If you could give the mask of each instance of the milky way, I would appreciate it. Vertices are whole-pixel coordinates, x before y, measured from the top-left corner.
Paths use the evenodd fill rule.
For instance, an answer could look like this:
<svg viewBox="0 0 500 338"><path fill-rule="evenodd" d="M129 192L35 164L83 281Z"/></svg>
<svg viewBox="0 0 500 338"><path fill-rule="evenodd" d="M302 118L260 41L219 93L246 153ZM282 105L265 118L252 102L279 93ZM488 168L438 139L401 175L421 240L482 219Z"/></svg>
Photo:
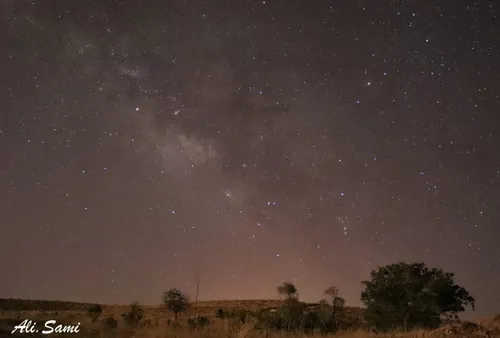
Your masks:
<svg viewBox="0 0 500 338"><path fill-rule="evenodd" d="M420 261L456 273L456 281L468 289L478 302L478 314L491 314L500 308L500 246L498 246L500 213L500 100L500 58L498 9L493 1L459 1L422 4L415 1L282 1L78 1L49 0L45 1L3 1L0 5L0 239L0 265L8 277L0 279L0 297L68 300L107 303L160 303L162 292L173 286L192 294L195 273L201 275L200 299L265 298L276 297L276 285L285 280L294 281L303 300L318 301L327 287L335 284L350 305L360 305L361 282L379 265L401 261Z"/></svg>

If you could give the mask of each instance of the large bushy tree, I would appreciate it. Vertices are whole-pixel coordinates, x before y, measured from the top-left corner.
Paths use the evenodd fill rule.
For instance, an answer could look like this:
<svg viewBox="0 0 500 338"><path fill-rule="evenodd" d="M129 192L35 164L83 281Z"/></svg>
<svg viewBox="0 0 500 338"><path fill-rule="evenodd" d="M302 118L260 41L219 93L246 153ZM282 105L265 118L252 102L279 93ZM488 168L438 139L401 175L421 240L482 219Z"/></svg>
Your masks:
<svg viewBox="0 0 500 338"><path fill-rule="evenodd" d="M464 288L455 284L454 275L435 268L430 269L423 263L407 263L401 262L381 267L371 272L371 280L362 282L366 287L360 296L367 308L365 315L367 321L371 323L375 328L380 330L403 329L407 330L416 327L435 327L439 325L443 316L456 314L464 311L469 304L474 309L475 301Z"/></svg>
<svg viewBox="0 0 500 338"><path fill-rule="evenodd" d="M163 301L166 307L172 311L173 311L175 316L175 320L179 319L178 318L178 313L183 312L187 310L189 301L187 296L178 289L172 288L163 294Z"/></svg>

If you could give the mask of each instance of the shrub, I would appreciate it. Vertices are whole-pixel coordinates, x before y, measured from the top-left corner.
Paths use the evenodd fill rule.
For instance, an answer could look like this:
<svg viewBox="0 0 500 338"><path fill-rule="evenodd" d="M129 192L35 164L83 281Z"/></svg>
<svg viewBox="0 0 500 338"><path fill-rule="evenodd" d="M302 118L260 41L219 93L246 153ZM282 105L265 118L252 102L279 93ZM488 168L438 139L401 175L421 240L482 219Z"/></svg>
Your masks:
<svg viewBox="0 0 500 338"><path fill-rule="evenodd" d="M126 324L130 326L134 326L138 325L140 321L144 318L144 314L142 309L137 302L133 302L135 303L132 303L129 311L125 313L121 314Z"/></svg>
<svg viewBox="0 0 500 338"><path fill-rule="evenodd" d="M225 318L226 314L223 309L222 310L221 308L217 310L215 316L218 318Z"/></svg>
<svg viewBox="0 0 500 338"><path fill-rule="evenodd" d="M246 310L242 309L241 309L236 312L236 316L242 324L246 323L251 316L251 311Z"/></svg>
<svg viewBox="0 0 500 338"><path fill-rule="evenodd" d="M465 331L474 331L479 329L480 327L480 325L476 323L468 321L465 321L461 323L461 329Z"/></svg>
<svg viewBox="0 0 500 338"><path fill-rule="evenodd" d="M210 324L208 317L204 316L197 316L195 317L190 317L188 320L188 325L191 329L202 328Z"/></svg>
<svg viewBox="0 0 500 338"><path fill-rule="evenodd" d="M118 322L117 321L113 316L108 316L104 321L104 326L109 329L114 329L118 326Z"/></svg>
<svg viewBox="0 0 500 338"><path fill-rule="evenodd" d="M225 311L219 312L224 315L225 318L231 318L236 320L242 324L246 323L249 318L253 316L253 314L251 311L243 309L235 309L230 311L224 312ZM218 312L222 310L223 309L219 309Z"/></svg>
<svg viewBox="0 0 500 338"><path fill-rule="evenodd" d="M102 306L97 304L90 307L87 312L92 321L93 322L97 321L103 310Z"/></svg>
<svg viewBox="0 0 500 338"><path fill-rule="evenodd" d="M316 326L319 317L318 313L306 312L306 304L290 297L278 310L265 310L260 312L257 316L257 322L256 327L261 330L281 330L291 332L305 330L307 323L307 326L312 328Z"/></svg>

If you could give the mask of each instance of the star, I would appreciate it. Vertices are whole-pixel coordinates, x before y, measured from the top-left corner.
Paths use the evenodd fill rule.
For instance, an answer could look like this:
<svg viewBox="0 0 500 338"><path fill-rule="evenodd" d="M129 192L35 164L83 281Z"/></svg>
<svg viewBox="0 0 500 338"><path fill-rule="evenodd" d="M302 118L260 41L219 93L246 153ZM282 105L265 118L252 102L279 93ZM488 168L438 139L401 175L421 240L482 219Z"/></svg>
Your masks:
<svg viewBox="0 0 500 338"><path fill-rule="evenodd" d="M122 1L119 8L107 1L4 1L0 6L1 65L0 172L0 239L0 263L10 275L0 281L2 297L73 300L91 303L126 304L132 297L144 304L157 304L166 287L175 287L194 295L193 269L203 275L199 299L276 298L276 283L300 275L299 300L317 302L324 289L334 282L349 305L361 306L362 283L376 267L398 261L420 261L454 274L480 305L474 316L488 317L499 311L491 294L500 294L500 251L496 242L499 221L500 141L498 130L498 75L500 71L496 13L486 1L467 7L441 1L428 17L429 6L420 2L351 2L209 1L200 6L184 1L164 2L156 0L142 2Z"/></svg>

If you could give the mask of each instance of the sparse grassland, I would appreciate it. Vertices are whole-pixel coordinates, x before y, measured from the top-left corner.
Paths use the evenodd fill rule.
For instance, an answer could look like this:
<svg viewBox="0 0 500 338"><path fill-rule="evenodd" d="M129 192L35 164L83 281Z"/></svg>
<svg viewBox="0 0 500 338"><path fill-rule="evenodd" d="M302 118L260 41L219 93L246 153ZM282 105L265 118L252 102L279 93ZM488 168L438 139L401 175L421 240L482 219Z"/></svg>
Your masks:
<svg viewBox="0 0 500 338"><path fill-rule="evenodd" d="M346 307L337 287L331 285L323 293L328 297L316 303L307 303L299 300L298 291L293 283L286 281L276 288L280 300L209 301L189 303L189 297L177 288L171 288L163 294L161 306L142 306L135 302L127 306L5 299L0 301L0 337L31 337L47 333L47 321L52 321L50 329L60 337L108 337L179 338L190 337L207 338L211 337L244 338L324 337L365 338L373 337L430 338L489 338L500 337L500 316L487 320L475 322L460 321L458 315L468 306L475 307L475 300L465 288L455 284L453 274L436 268L430 269L422 262L410 263L401 262L380 267L370 273L370 281L363 281L365 288L360 297L367 308Z"/></svg>
<svg viewBox="0 0 500 338"><path fill-rule="evenodd" d="M108 337L125 338L129 337L160 338L185 338L189 337L200 338L218 337L251 338L263 337L270 338L285 338L328 337L349 338L389 337L413 338L476 337L500 337L500 316L475 323L459 323L452 325L447 325L435 330L404 332L394 332L377 335L363 328L363 308L345 308L349 318L354 319L358 326L325 335L318 332L283 332L268 330L259 325L259 314L271 312L284 304L280 300L250 300L197 302L197 317L206 317L207 322L199 323L192 320L194 308L191 304L187 312L181 313L176 322L172 312L162 306L141 306L143 317L136 325L130 325L125 322L123 314L130 311L130 306L120 305L111 306L103 305L102 311L96 321L88 311L94 304L61 302L18 300L1 299L0 304L0 337L38 337L43 335L31 334L10 334L14 327L26 319L37 321L37 327L42 331L44 321L52 319L67 325L81 323L79 333L56 334L60 337ZM307 308L316 311L320 304L307 304Z"/></svg>

